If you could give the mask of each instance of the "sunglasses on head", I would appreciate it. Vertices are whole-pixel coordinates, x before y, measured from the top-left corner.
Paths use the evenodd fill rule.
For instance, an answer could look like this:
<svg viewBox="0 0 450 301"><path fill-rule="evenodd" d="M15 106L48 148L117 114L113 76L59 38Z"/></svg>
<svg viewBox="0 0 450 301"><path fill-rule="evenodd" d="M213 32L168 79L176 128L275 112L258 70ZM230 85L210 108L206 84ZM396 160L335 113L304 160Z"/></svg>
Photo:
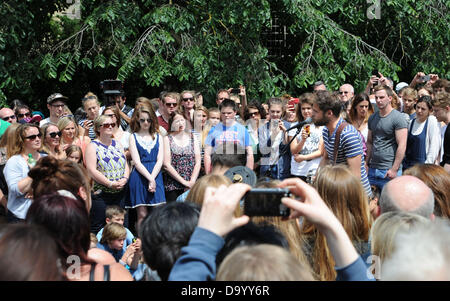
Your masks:
<svg viewBox="0 0 450 301"><path fill-rule="evenodd" d="M52 138L56 138L56 136L61 137L62 133L60 130L59 132L55 132L49 133L49 136Z"/></svg>
<svg viewBox="0 0 450 301"><path fill-rule="evenodd" d="M31 115L31 113L27 113L23 114L17 114L17 117L21 118L26 117L30 117Z"/></svg>
<svg viewBox="0 0 450 301"><path fill-rule="evenodd" d="M37 138L41 138L42 134L40 133L36 135L32 135L25 137L25 139L30 140L35 140Z"/></svg>
<svg viewBox="0 0 450 301"><path fill-rule="evenodd" d="M113 123L104 123L103 125L102 123L102 127L107 128L112 128L116 125Z"/></svg>
<svg viewBox="0 0 450 301"><path fill-rule="evenodd" d="M181 99L186 102L189 101L194 101L194 98L192 97L189 97Z"/></svg>
<svg viewBox="0 0 450 301"><path fill-rule="evenodd" d="M142 123L146 122L151 123L151 119L139 119L139 122Z"/></svg>
<svg viewBox="0 0 450 301"><path fill-rule="evenodd" d="M4 121L7 121L11 119L16 119L16 116L14 115L10 115L12 116L9 116L2 118Z"/></svg>

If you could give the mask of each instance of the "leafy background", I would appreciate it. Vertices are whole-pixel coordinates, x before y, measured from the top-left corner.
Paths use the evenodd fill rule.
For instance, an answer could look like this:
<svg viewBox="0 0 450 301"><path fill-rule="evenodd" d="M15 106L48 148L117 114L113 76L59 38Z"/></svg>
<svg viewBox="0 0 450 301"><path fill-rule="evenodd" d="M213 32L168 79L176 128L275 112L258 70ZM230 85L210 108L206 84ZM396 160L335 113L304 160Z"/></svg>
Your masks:
<svg viewBox="0 0 450 301"><path fill-rule="evenodd" d="M67 1L23 0L5 0L0 5L0 102L2 106L17 98L46 113L45 104L47 96L58 91L69 97L71 110L77 108L83 95L89 91L99 94L99 82L105 79L123 79L128 102L132 104L137 96L156 97L160 91L191 89L202 91L207 106L214 106L215 91L221 88L237 87L240 83L246 85L248 98L263 101L269 97L288 93L294 96L309 90L315 81L322 80L333 90L346 82L352 83L358 91L363 90L372 70L376 69L396 81L410 81L417 72L436 73L442 78L449 78L450 51L449 46L449 0L380 0L381 19L369 19L367 12L372 4L365 0L233 0L149 1L101 0L81 1L81 19L70 19L57 13L69 7ZM286 27L285 43L274 51L268 43L273 22Z"/></svg>

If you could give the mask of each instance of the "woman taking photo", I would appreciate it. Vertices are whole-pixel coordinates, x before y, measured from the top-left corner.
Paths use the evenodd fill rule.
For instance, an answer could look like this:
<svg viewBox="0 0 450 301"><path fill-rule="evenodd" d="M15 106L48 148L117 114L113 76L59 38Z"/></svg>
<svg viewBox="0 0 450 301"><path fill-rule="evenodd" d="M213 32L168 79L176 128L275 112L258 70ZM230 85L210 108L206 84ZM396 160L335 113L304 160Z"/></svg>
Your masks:
<svg viewBox="0 0 450 301"><path fill-rule="evenodd" d="M121 125L119 109L115 106L109 106L104 109L104 110L102 114L103 115L110 117L115 125L113 129L113 135L114 139L120 142L124 149L127 160L131 160L131 156L129 150L129 145L130 133L122 129Z"/></svg>
<svg viewBox="0 0 450 301"><path fill-rule="evenodd" d="M260 159L258 129L267 122L266 118L270 118L268 114L266 114L266 110L258 101L254 100L249 103L245 109L244 114L245 126L249 133L250 138L253 152L254 162L254 170L259 174L259 161Z"/></svg>
<svg viewBox="0 0 450 301"><path fill-rule="evenodd" d="M441 145L439 124L435 116L431 115L432 110L431 97L427 96L420 97L415 106L416 112L416 118L412 120L409 126L408 131L407 145L403 162L403 171L416 164L423 163L428 163L433 164L437 161Z"/></svg>
<svg viewBox="0 0 450 301"><path fill-rule="evenodd" d="M87 168L94 182L94 188L93 203L91 211L92 227L91 231L96 233L105 225L105 210L107 205L117 205L124 208L125 186L127 184L129 173L129 168L127 163L122 145L117 140L113 139L113 129L115 124L111 118L105 115L101 115L94 120L94 128L97 138L90 143L86 148L85 159Z"/></svg>
<svg viewBox="0 0 450 301"><path fill-rule="evenodd" d="M57 126L59 130L62 134L60 144L60 148L65 151L70 145L75 145L81 148L83 155L87 146L91 141L89 137L87 136L80 135L79 128L76 123L74 117L62 117L58 122Z"/></svg>
<svg viewBox="0 0 450 301"><path fill-rule="evenodd" d="M175 201L178 196L188 189L190 189L195 183L199 174L200 169L201 159L199 144L196 138L191 131L186 131L186 121L182 115L178 113L174 113L169 119L169 134L164 137L164 167L167 173L164 183L167 202Z"/></svg>
<svg viewBox="0 0 450 301"><path fill-rule="evenodd" d="M50 122L43 125L40 129L43 137L43 141L42 152L50 156L52 156L58 159L65 159L65 152L61 149L60 144L62 133L59 129L56 124Z"/></svg>
<svg viewBox="0 0 450 301"><path fill-rule="evenodd" d="M9 147L7 153L8 159L4 169L4 173L8 189L8 201L7 206L8 210L7 217L9 223L24 221L27 211L33 201L26 197L31 190L32 179L28 175L29 171L42 156L39 152L41 145L41 133L37 125L29 124L22 124L17 129L15 143Z"/></svg>
<svg viewBox="0 0 450 301"><path fill-rule="evenodd" d="M291 143L290 147L292 155L291 164L291 176L298 177L304 181L308 181L308 177L314 175L319 165L324 149L322 134L323 126L316 126L313 123L309 124L305 124L301 131ZM316 100L315 94L310 93L306 93L300 96L300 100L297 111L297 119L301 122L312 116L312 110L313 104ZM296 129L292 130L288 132L290 142L296 134Z"/></svg>
<svg viewBox="0 0 450 301"><path fill-rule="evenodd" d="M126 208L137 208L137 225L136 229L138 229L142 221L147 215L147 206L156 206L166 202L164 191L163 177L160 171L163 163L164 150L163 139L158 130L159 126L156 115L150 107L146 106L140 106L134 113L130 123L130 126L133 132L129 141L131 157L135 165L135 167L130 175L129 186L129 197L127 200Z"/></svg>
<svg viewBox="0 0 450 301"><path fill-rule="evenodd" d="M351 107L349 115L351 124L359 131L367 142L368 130L368 119L374 112L373 108L370 102L369 96L364 93L360 93L354 97Z"/></svg>

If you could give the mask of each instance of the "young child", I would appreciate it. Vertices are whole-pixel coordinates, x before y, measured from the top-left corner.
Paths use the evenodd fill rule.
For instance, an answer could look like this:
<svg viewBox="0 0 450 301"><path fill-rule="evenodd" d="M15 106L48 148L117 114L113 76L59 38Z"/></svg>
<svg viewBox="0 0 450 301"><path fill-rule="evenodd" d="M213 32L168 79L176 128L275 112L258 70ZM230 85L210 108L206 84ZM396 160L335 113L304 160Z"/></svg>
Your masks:
<svg viewBox="0 0 450 301"><path fill-rule="evenodd" d="M220 121L220 112L218 108L210 108L209 111L209 115L208 122L211 128L217 125Z"/></svg>
<svg viewBox="0 0 450 301"><path fill-rule="evenodd" d="M141 258L140 245L140 241L137 241L128 246L129 247L124 248L125 239L127 234L126 229L123 225L113 222L109 222L104 228L101 240L97 245L98 248L106 251L110 253L115 259L118 262L125 266L133 275L136 270L138 266L139 262Z"/></svg>
<svg viewBox="0 0 450 301"><path fill-rule="evenodd" d="M71 146L67 147L65 151L67 159L75 162L79 164L83 164L83 156L82 151L80 147L76 145L69 145Z"/></svg>
<svg viewBox="0 0 450 301"><path fill-rule="evenodd" d="M119 206L116 205L106 206L105 216L106 214L106 224L113 223L111 222L117 223L122 225L124 224L125 214L126 213L125 209L124 209ZM126 236L123 247L124 251L126 250L127 246L131 245L133 243L134 235L128 229L124 227L126 232ZM97 236L98 241L102 240L102 236L104 229L103 227L98 233Z"/></svg>

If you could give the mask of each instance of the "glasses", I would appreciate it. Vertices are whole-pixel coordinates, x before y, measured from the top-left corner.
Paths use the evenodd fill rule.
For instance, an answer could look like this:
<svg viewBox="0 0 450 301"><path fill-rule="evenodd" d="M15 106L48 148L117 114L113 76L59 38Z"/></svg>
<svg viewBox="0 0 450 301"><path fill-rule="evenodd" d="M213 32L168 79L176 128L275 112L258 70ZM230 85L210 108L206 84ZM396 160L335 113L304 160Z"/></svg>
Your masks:
<svg viewBox="0 0 450 301"><path fill-rule="evenodd" d="M341 91L338 93L342 95L343 94L347 94L350 92L346 91Z"/></svg>
<svg viewBox="0 0 450 301"><path fill-rule="evenodd" d="M61 108L62 108L66 105L64 104L51 104L52 107Z"/></svg>
<svg viewBox="0 0 450 301"><path fill-rule="evenodd" d="M10 115L12 116L9 116L2 118L4 121L7 121L11 119L16 119L16 116L14 115Z"/></svg>
<svg viewBox="0 0 450 301"><path fill-rule="evenodd" d="M186 102L189 101L194 101L194 98L193 97L190 97L186 98L181 99Z"/></svg>
<svg viewBox="0 0 450 301"><path fill-rule="evenodd" d="M49 136L52 138L56 138L56 136L61 137L62 133L60 130L59 132L55 132L49 133Z"/></svg>
<svg viewBox="0 0 450 301"><path fill-rule="evenodd" d="M35 140L37 138L41 138L42 134L38 133L40 134L34 135L32 135L25 137L25 139L30 140Z"/></svg>
<svg viewBox="0 0 450 301"><path fill-rule="evenodd" d="M104 123L103 125L102 123L102 127L107 128L112 128L116 125L113 123Z"/></svg>
<svg viewBox="0 0 450 301"><path fill-rule="evenodd" d="M151 119L139 119L139 122L142 123L146 122L151 123Z"/></svg>
<svg viewBox="0 0 450 301"><path fill-rule="evenodd" d="M66 115L62 115L61 118L66 117L73 118L74 116L75 115L67 114Z"/></svg>
<svg viewBox="0 0 450 301"><path fill-rule="evenodd" d="M178 105L175 103L165 103L166 106L171 107L175 107Z"/></svg>
<svg viewBox="0 0 450 301"><path fill-rule="evenodd" d="M31 113L27 113L23 114L17 114L17 117L21 118L26 117L30 117L31 115Z"/></svg>

